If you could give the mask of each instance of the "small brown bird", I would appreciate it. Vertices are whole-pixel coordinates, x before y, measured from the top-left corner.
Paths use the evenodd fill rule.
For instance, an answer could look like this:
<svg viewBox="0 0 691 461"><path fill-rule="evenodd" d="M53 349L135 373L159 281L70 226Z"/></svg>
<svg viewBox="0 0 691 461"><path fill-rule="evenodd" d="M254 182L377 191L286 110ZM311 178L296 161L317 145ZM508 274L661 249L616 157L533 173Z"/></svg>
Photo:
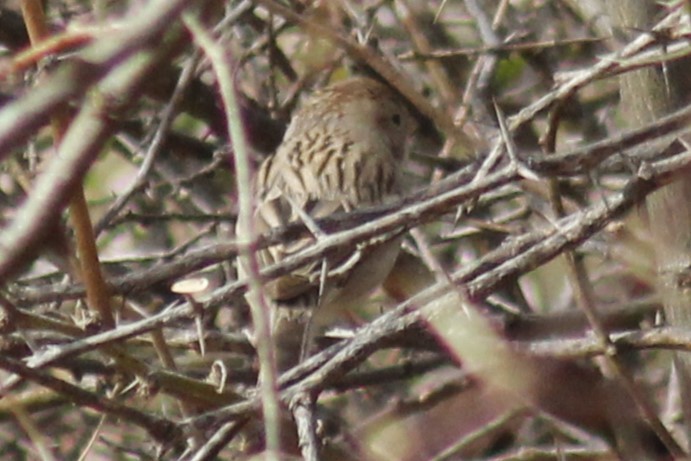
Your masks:
<svg viewBox="0 0 691 461"><path fill-rule="evenodd" d="M407 109L396 94L383 84L369 78L355 77L332 85L314 94L296 113L276 153L262 163L256 179L256 230L263 233L296 221L307 222L334 214L382 203L400 194L400 174L406 148L406 141L415 124ZM367 243L332 254L327 258L265 284L265 295L272 303L272 325L278 368L282 372L298 363L304 344L311 348L311 336L331 323L335 316L360 302L385 279L392 267L400 248L400 236L387 240ZM262 267L276 263L314 243L315 237L310 237L294 242L276 245L260 252L258 258Z"/></svg>

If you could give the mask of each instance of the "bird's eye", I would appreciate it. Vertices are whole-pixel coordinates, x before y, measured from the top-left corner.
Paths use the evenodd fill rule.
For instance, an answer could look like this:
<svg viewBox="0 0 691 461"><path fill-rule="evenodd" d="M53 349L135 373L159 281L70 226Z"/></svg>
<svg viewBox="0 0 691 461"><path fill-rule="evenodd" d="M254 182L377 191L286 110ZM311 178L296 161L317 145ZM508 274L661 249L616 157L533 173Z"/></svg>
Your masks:
<svg viewBox="0 0 691 461"><path fill-rule="evenodd" d="M401 117L399 114L395 114L391 117L391 121L397 126L400 126L402 119L401 121Z"/></svg>

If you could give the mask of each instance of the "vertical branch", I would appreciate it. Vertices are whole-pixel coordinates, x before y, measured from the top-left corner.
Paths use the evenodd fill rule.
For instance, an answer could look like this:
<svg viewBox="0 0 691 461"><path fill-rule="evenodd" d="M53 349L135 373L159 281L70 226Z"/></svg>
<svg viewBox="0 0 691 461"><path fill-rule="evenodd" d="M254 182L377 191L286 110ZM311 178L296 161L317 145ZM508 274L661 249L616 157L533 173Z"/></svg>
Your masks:
<svg viewBox="0 0 691 461"><path fill-rule="evenodd" d="M232 73L225 58L224 50L216 44L195 17L188 13L183 20L209 59L216 74L228 122L228 132L232 141L237 181L239 206L238 235L244 244L239 247L240 261L249 276L249 290L248 295L260 364L260 377L259 388L261 396L266 435L267 455L269 460L278 459L280 447L280 426L279 401L277 389L277 375L270 330L268 306L263 296L258 263L252 243L256 238L253 223L253 211L250 163L238 104L236 99Z"/></svg>
<svg viewBox="0 0 691 461"><path fill-rule="evenodd" d="M79 273L86 288L87 298L87 305L92 312L98 313L100 320L106 328L113 328L115 324L110 304L110 297L102 273L92 224L82 184L76 184L73 189L69 207L70 219L75 232L79 262ZM43 9L39 0L22 0L22 9L32 45L34 46L48 35ZM51 122L54 141L56 145L61 144L69 124L69 116L64 108L51 117Z"/></svg>
<svg viewBox="0 0 691 461"><path fill-rule="evenodd" d="M609 370L629 394L651 428L669 450L677 456L683 456L683 451L676 441L660 420L645 393L639 388L631 374L617 353L617 349L611 338L597 307L595 292L583 260L574 251L568 250L563 253L566 270L566 276L573 290L576 304L584 314L603 350L608 351L604 355L605 362ZM548 183L549 198L552 210L556 218L561 219L566 215L559 182L556 178L549 178ZM556 137L560 115L564 105L559 103L550 117L550 127L544 140L543 147L547 154L554 154L556 149ZM640 447L646 449L651 447Z"/></svg>
<svg viewBox="0 0 691 461"><path fill-rule="evenodd" d="M691 185L688 170L680 171L678 180L655 192L647 199L646 205L655 252L657 257L658 285L663 297L665 313L671 325L688 328L691 324L691 293L684 282L686 272L691 265ZM625 74L620 77L621 108L630 125L636 127L652 122L674 110L682 100L678 91L688 80L675 66L664 64L656 67L649 67ZM606 2L615 25L623 35L638 34L640 30L647 30L652 26L655 3L644 0L622 0ZM691 371L691 357L680 353L682 393L682 399L684 403L687 434L691 425L691 396L689 390Z"/></svg>

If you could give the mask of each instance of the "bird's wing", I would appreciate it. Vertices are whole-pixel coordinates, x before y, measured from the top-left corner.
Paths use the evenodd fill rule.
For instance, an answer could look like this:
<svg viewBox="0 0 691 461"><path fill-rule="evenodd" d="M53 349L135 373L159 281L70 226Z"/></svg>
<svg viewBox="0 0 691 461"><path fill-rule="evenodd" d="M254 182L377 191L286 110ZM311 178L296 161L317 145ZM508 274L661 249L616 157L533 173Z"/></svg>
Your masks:
<svg viewBox="0 0 691 461"><path fill-rule="evenodd" d="M367 164L379 160L367 152L353 152L351 143L341 143L338 149L330 148L331 138L327 136L322 138L305 136L300 143L285 144L274 157L265 161L258 173L260 194L256 214L258 231L263 233L272 229L284 227L292 222L303 222L311 220L316 221L322 218L349 211L361 206L380 202L385 194L393 191L385 185L394 181L384 181L384 190L371 189L372 180L370 170L394 171L391 165L382 166ZM346 274L345 270L339 270L339 265L352 264L353 248L342 248L328 253L327 258L309 264L266 284L266 292L274 300L283 302L299 297L319 288L324 260L328 272ZM314 244L318 237L317 233L294 241L277 244L262 251L259 256L262 266L274 264ZM358 184L366 184L367 188L360 188ZM308 161L312 168L304 167Z"/></svg>

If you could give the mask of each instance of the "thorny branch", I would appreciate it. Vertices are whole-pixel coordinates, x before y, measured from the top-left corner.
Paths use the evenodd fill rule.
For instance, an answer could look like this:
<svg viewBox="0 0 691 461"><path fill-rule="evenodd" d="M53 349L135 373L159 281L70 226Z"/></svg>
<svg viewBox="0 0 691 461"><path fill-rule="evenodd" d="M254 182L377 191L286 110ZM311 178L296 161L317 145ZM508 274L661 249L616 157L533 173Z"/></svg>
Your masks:
<svg viewBox="0 0 691 461"><path fill-rule="evenodd" d="M430 24L415 2L375 2L364 11L347 1L337 8L289 7L282 1L235 2L223 14L209 2L197 2L205 25L227 47L239 100L240 117L257 151L270 152L282 133L283 122L271 118L288 110L305 87L343 72L334 61L325 66L301 61L300 53L318 55L320 45L386 81L411 103L429 133L432 124L445 139L459 138L459 152L449 140L436 157L437 138L424 148L416 171L426 186L387 206L354 212L317 221L326 237L260 274L262 282L285 275L330 253L381 235L420 231L433 264L454 283L436 282L355 330L353 338L338 341L283 375L278 382L281 402L293 409L304 459L317 459L320 442L316 412L327 390L350 391L362 385L377 391L409 377L430 375L457 362L427 323L448 308L435 303L444 293L458 289L479 305L515 350L537 358L570 359L607 355L615 351L669 349L691 351L689 333L662 325L642 329L658 309L655 300L639 312L631 306L633 292L651 290L636 272L638 286L615 299L626 306L618 328L603 320L610 343L589 336L587 324L574 333L556 329L541 314L526 315L520 300L509 299L517 308L507 314L490 305L489 296L503 300L505 287L569 250L579 257L607 246L598 277L612 268L620 219L646 196L691 166L691 154L686 152L691 106L636 130L617 133L588 112L602 114L582 97L587 90L606 103L612 101L611 77L637 68L665 65L690 55L685 9L672 7L652 31L644 31L619 50L602 37L546 37L520 29L507 2L501 2L494 16L475 2L442 6ZM206 61L188 58L185 72L176 68L185 40L169 38L170 26L191 2L154 2L124 26L122 36L116 28L67 33L24 53L0 70L0 156L10 172L22 171L24 158L14 159L13 151L31 139L39 151L44 143L39 127L67 101L78 112L57 158L43 169L26 198L10 197L18 213L1 232L0 273L6 284L0 303L3 354L1 395L16 394L28 384L40 384L65 400L145 429L161 443L184 443L182 433L189 437L190 459L209 459L235 443L238 433L253 434L260 398L244 387L256 384L252 344L242 332L247 280L236 280L232 265L240 249L227 225L236 221L235 171L211 152L228 151L222 134L226 123L206 71ZM106 192L106 213L97 226L104 248L111 248L111 262L99 254L117 316L115 329L102 331L77 323L84 286L58 272L10 280L36 257L29 254L43 241L46 219L57 220L73 185L100 164L95 159L118 131L113 150L131 167L141 139L152 139L144 164L129 188ZM571 103L582 106L588 122L608 131L594 136L575 130L579 147L542 156L521 130L541 131L542 116L557 106L566 113ZM470 163L467 151L477 150L462 130L480 116L467 108L495 104L506 108L519 155L506 156L499 136ZM220 280L200 301L207 357L199 357L197 331L190 327L198 311L169 292L170 283L202 270ZM535 72L555 71L530 92L518 86L489 100L477 87L493 91L498 70L517 54ZM37 86L5 95L5 79L54 52L66 55ZM446 42L453 27L442 18L452 8L463 8L479 31L480 46L469 48ZM539 54L573 46L597 47L578 71L541 67ZM129 389L171 396L187 410L180 421L155 416L159 407L140 407ZM544 178L574 190L565 216L551 216L541 186ZM297 223L257 238L255 249L305 237L304 225ZM372 354L393 347L420 352L399 364L370 369ZM180 354L180 372L158 362L147 334L156 330L163 347ZM116 390L128 384L121 401L100 395L85 375ZM437 458L456 455L484 431L470 431ZM544 321L547 333L533 337L512 329L532 321ZM223 357L224 378L208 376L210 353ZM505 412L495 418L497 428L508 426L515 413ZM159 129L144 120L151 109L161 112ZM1 194L10 194L4 182L21 180L18 174L0 177ZM552 116L550 129L555 143L562 118ZM386 10L387 33L378 30L378 11ZM15 413L20 406L11 402L0 409L0 417ZM458 76L471 74L463 101ZM459 223L455 218L470 203L473 207ZM588 183L594 175L604 179L605 187ZM119 251L137 246L134 258ZM33 409L32 392L21 403ZM413 41L417 52L402 55ZM261 86L270 71L271 89ZM390 55L409 62L400 66ZM415 251L419 240L405 244ZM70 372L57 378L56 368ZM0 23L0 42L7 32ZM469 66L458 59L477 59Z"/></svg>

